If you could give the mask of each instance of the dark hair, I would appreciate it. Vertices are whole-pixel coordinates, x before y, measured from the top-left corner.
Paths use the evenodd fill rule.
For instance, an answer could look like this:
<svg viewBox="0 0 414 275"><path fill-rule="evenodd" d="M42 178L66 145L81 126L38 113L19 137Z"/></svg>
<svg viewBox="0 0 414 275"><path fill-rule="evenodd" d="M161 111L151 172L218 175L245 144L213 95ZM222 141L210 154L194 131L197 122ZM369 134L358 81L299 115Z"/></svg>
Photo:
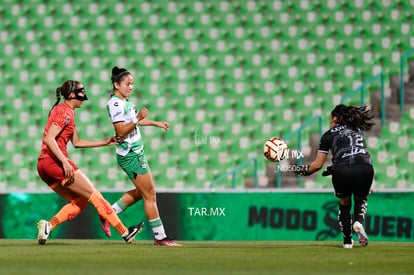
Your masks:
<svg viewBox="0 0 414 275"><path fill-rule="evenodd" d="M125 76L130 75L132 74L127 70L123 68L120 68L116 66L112 68L112 73L111 80L113 84L116 82L121 82Z"/></svg>
<svg viewBox="0 0 414 275"><path fill-rule="evenodd" d="M333 117L337 117L339 124L344 124L354 130L369 130L376 124L372 120L374 117L368 109L366 105L360 106L362 107L347 106L343 104L338 105L332 110L331 115Z"/></svg>
<svg viewBox="0 0 414 275"><path fill-rule="evenodd" d="M74 92L79 84L82 84L78 81L72 80L66 80L60 87L56 88L56 101L52 107L49 112L49 116L50 114L50 113L55 106L59 104L62 95L65 98L63 99L67 99L71 92Z"/></svg>

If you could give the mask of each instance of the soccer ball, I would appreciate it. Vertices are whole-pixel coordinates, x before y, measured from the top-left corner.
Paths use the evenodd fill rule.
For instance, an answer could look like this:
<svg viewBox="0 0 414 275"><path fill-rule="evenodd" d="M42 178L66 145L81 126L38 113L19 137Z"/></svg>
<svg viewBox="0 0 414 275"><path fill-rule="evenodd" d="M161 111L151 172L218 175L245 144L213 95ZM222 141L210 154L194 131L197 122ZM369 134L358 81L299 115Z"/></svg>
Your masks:
<svg viewBox="0 0 414 275"><path fill-rule="evenodd" d="M275 137L268 139L264 144L264 156L269 160L273 162L278 162L286 158L286 157L288 153L288 147L286 143L280 138L276 137Z"/></svg>

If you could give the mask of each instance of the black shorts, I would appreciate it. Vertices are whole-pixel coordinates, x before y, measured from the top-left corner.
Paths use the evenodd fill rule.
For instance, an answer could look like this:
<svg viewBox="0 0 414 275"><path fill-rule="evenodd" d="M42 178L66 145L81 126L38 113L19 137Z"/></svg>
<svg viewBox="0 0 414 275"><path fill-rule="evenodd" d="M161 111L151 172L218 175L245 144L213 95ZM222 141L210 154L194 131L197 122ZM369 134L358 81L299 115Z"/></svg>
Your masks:
<svg viewBox="0 0 414 275"><path fill-rule="evenodd" d="M366 197L369 193L372 185L374 174L374 170L372 166L368 164L355 164L353 165L335 166L332 172L332 180L333 186L335 190L335 196L341 198L350 197L352 194L359 197Z"/></svg>

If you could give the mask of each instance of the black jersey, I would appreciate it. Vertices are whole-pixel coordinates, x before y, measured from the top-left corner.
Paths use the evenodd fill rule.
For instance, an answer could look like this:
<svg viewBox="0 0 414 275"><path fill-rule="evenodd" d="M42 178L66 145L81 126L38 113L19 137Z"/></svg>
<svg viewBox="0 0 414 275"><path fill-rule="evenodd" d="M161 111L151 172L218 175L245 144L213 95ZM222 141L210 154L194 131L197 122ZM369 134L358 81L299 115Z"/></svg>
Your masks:
<svg viewBox="0 0 414 275"><path fill-rule="evenodd" d="M372 165L371 157L367 150L364 136L362 131L355 131L344 125L337 125L324 133L320 141L319 147L319 151L328 154L330 149L333 155L332 160L332 165L337 166L355 164L368 164Z"/></svg>

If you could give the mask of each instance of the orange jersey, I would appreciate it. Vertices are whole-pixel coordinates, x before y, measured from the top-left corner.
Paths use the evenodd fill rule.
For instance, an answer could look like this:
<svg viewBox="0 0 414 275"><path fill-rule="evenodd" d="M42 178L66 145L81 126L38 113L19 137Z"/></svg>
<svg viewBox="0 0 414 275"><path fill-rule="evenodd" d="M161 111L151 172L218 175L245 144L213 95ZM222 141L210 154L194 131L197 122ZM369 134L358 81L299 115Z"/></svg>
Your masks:
<svg viewBox="0 0 414 275"><path fill-rule="evenodd" d="M75 128L75 112L68 104L62 103L53 108L47 121L44 131L43 138L47 135L49 128L54 124L58 125L62 130L56 138L57 145L63 154L68 158L67 148L67 144L71 139L73 135ZM49 149L46 144L42 143L41 153L40 154L39 159L43 158L48 157L56 158L52 152Z"/></svg>

